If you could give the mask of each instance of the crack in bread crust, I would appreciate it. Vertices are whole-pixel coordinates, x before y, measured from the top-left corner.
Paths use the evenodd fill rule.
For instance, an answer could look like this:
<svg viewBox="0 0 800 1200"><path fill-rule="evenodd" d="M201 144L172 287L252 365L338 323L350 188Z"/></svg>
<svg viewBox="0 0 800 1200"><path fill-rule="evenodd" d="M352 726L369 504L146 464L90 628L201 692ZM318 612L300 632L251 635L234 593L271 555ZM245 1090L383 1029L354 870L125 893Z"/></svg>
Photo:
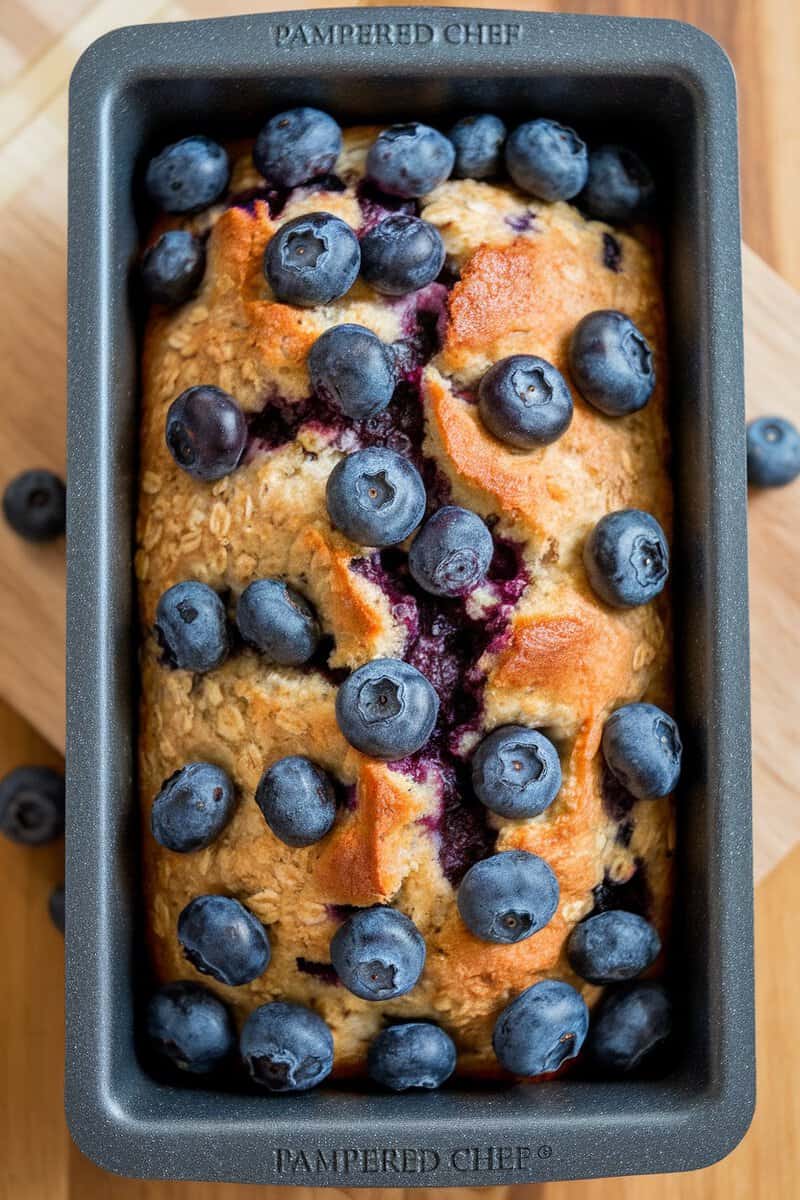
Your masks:
<svg viewBox="0 0 800 1200"><path fill-rule="evenodd" d="M657 269L645 242L618 232L619 270L603 265L603 225L586 221L569 205L532 203L511 187L466 181L446 182L422 202L422 215L438 227L460 279L451 290L443 343L423 370L418 392L425 416L423 452L456 502L494 520L494 533L519 547L528 583L507 614L506 631L481 651L480 710L470 740L501 723L520 722L543 728L559 748L565 783L550 810L528 822L486 818L498 849L525 848L547 859L560 880L559 912L542 931L515 946L482 944L463 927L438 853L444 785L435 762L417 774L365 759L345 742L334 717L335 684L318 670L271 667L250 650L238 651L220 668L201 678L162 667L152 630L156 601L165 589L181 579L201 579L233 600L253 578L279 574L311 600L335 646L329 666L349 669L379 655L402 656L410 637L403 605L375 579L350 567L366 553L330 527L323 496L327 477L350 443L347 432L310 420L278 447L252 447L240 469L214 484L199 483L175 466L163 442L166 408L183 389L209 383L231 392L249 415L278 400L290 408L309 396L307 353L321 330L346 321L366 325L388 343L408 335L416 320L413 299L387 300L359 281L343 300L311 312L276 304L260 270L264 247L278 225L304 211L330 210L357 227L362 217L356 191L373 130L348 130L337 172L347 187L338 193L296 189L276 217L264 200L158 224L209 230L207 271L199 295L174 312L153 312L145 336L136 567L142 624L140 770L147 924L157 978L200 978L229 1003L239 1023L254 1006L277 997L311 1004L332 1027L339 1074L363 1069L368 1042L389 1017L426 1017L441 1022L458 1044L460 1072L489 1075L498 1071L490 1045L494 1019L513 994L545 976L567 979L593 1003L600 991L575 978L564 957L568 931L594 907L593 889L644 873L652 920L664 936L671 891L672 801L631 802L625 838L604 805L599 744L605 718L618 705L643 698L669 708L671 642L668 598L629 612L606 608L589 590L581 562L582 542L601 515L621 507L646 508L671 532L664 323ZM609 306L628 313L654 347L659 382L646 409L618 421L603 417L574 394L575 419L562 439L522 455L501 445L482 427L471 394L490 363L512 353L540 354L565 373L568 335L586 312ZM429 948L425 972L412 993L376 1006L298 967L297 958L326 964L341 905L394 902L416 922ZM191 897L214 890L239 897L269 928L273 959L263 977L236 989L197 975L179 951L177 916ZM253 800L260 774L277 757L305 753L355 791L355 805L341 810L331 833L316 846L292 850L273 837ZM209 759L229 771L241 797L233 820L211 847L186 856L157 846L149 832L149 808L164 779L196 759ZM261 184L245 152L234 167L233 192Z"/></svg>

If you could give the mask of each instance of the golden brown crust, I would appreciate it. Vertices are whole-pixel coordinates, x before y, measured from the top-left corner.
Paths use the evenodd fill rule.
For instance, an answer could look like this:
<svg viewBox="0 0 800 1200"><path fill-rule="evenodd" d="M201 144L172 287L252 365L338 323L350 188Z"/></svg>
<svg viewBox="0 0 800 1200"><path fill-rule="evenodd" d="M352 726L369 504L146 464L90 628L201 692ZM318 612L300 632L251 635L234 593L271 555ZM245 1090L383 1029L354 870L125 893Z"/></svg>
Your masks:
<svg viewBox="0 0 800 1200"><path fill-rule="evenodd" d="M530 581L478 664L484 677L479 734L500 724L520 721L548 731L561 753L564 785L550 810L529 822L487 818L499 849L521 847L545 857L559 877L559 912L544 930L514 947L481 943L461 923L438 850L445 783L434 765L419 777L366 759L347 746L334 719L335 684L318 671L271 667L252 651L240 651L203 678L163 667L151 630L159 594L179 579L199 578L234 599L253 578L278 574L310 598L335 646L329 666L350 668L375 656L403 654L408 630L391 594L351 566L366 553L330 527L324 503L325 482L343 450L337 431L308 423L276 450L252 446L242 467L213 485L199 483L177 468L163 443L166 409L181 390L201 382L226 388L250 414L279 399L288 411L308 396L307 352L322 329L347 320L365 324L389 343L407 334L411 304L383 299L360 281L343 300L319 310L297 310L275 302L260 270L264 247L279 223L303 211L326 209L358 224L355 190L372 130L350 131L338 170L349 186L339 193L294 192L280 218L272 219L266 205L213 210L183 224L210 231L205 282L197 297L174 312L154 312L148 324L144 351L137 565L142 625L140 759L148 923L155 971L161 979L197 977L176 943L176 917L193 896L214 890L237 896L268 926L274 958L264 975L246 987L228 988L204 977L242 1019L255 1005L279 997L312 1004L334 1029L337 1070L345 1075L362 1067L367 1043L388 1016L438 1019L458 1042L460 1070L482 1076L496 1073L490 1034L498 1011L522 988L549 974L571 981L592 1003L598 991L573 977L563 949L570 928L594 906L594 888L645 872L652 918L664 930L671 886L672 810L669 800L635 804L621 822L604 804L599 745L605 717L619 704L640 698L670 704L668 602L622 613L599 602L586 583L580 555L585 537L601 515L626 505L646 508L670 531L664 323L656 269L646 245L620 233L621 271L610 271L601 260L606 227L584 220L566 204L538 205L529 229L517 232L530 202L512 188L464 181L446 183L425 200L423 215L439 227L460 278L451 294L443 345L423 374L426 453L450 485L453 500L497 520L496 532L519 546ZM614 421L587 407L576 393L573 425L557 443L525 455L502 446L483 428L473 399L478 380L489 364L511 353L539 353L565 372L568 336L586 311L615 306L632 316L655 348L659 382L650 404L638 414ZM395 1002L373 1006L297 965L329 963L329 941L341 918L333 906L392 902L413 918L427 941L427 966L415 990ZM150 806L164 779L190 760L216 761L233 776L241 799L230 825L210 848L182 856L159 847L147 831ZM292 850L273 837L253 799L263 769L290 752L307 754L352 790L330 834L316 846ZM235 190L256 185L247 156L235 167Z"/></svg>
<svg viewBox="0 0 800 1200"><path fill-rule="evenodd" d="M366 906L391 900L401 886L405 872L405 854L414 823L421 818L429 807L427 797L418 793L405 778L372 761L362 759L357 782L357 808L350 817L343 820L321 848L317 866L317 883L332 904L351 906Z"/></svg>

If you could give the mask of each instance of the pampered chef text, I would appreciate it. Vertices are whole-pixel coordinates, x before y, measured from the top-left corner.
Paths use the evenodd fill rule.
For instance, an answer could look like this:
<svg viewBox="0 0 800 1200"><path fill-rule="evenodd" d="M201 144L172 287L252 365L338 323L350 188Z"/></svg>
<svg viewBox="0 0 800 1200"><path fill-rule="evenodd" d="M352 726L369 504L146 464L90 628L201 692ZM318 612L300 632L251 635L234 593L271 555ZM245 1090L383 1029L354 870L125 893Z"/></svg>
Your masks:
<svg viewBox="0 0 800 1200"><path fill-rule="evenodd" d="M285 1147L272 1149L273 1165L279 1174L295 1178L304 1176L374 1174L431 1174L444 1167L460 1172L523 1171L533 1158L546 1159L552 1157L552 1148L546 1144L535 1149L527 1146L498 1146L462 1147L442 1153L432 1148L353 1147L309 1150Z"/></svg>
<svg viewBox="0 0 800 1200"><path fill-rule="evenodd" d="M443 43L456 46L510 46L520 41L522 33L521 24L501 21L493 22L469 21L436 25L424 22L353 22L302 22L273 25L273 34L276 45L281 48L294 49L310 46L360 46L364 47L385 46L410 47Z"/></svg>

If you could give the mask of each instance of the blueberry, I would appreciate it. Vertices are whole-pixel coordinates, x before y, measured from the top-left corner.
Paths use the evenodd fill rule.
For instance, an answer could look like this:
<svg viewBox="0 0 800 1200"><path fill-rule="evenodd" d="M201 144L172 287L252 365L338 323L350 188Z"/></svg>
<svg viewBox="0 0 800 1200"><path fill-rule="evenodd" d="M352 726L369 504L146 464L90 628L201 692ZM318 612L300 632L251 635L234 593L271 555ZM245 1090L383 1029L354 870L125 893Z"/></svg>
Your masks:
<svg viewBox="0 0 800 1200"><path fill-rule="evenodd" d="M330 949L332 963L342 983L357 996L370 1001L390 1000L405 994L415 986L423 970L426 954L425 942L413 922L403 912L387 907L375 906L357 911L342 924L331 940Z"/></svg>
<svg viewBox="0 0 800 1200"><path fill-rule="evenodd" d="M593 1015L591 1032L587 1048L590 1056L597 1065L616 1074L632 1071L671 1033L672 1013L669 997L661 985L653 983L636 983L608 992Z"/></svg>
<svg viewBox="0 0 800 1200"><path fill-rule="evenodd" d="M452 1039L437 1025L427 1022L413 1022L391 1026L378 1034L369 1046L367 1067L370 1077L379 1084L394 1091L401 1091L413 1088L436 1089L450 1077L456 1066L456 1050Z"/></svg>
<svg viewBox="0 0 800 1200"><path fill-rule="evenodd" d="M589 154L587 183L580 199L583 209L592 217L609 222L628 222L646 213L651 208L655 193L655 185L649 169L633 151L625 147L614 145L604 145Z"/></svg>
<svg viewBox="0 0 800 1200"><path fill-rule="evenodd" d="M22 766L13 770L0 779L0 832L12 841L27 845L41 845L57 839L64 832L65 798L65 786L62 774L49 767L39 766Z"/></svg>
<svg viewBox="0 0 800 1200"><path fill-rule="evenodd" d="M551 443L559 438L571 424L573 405L570 389L560 372L544 359L528 355L514 355L498 361L483 376L479 385L479 411L484 424L499 440L522 450L529 450Z"/></svg>
<svg viewBox="0 0 800 1200"><path fill-rule="evenodd" d="M225 609L218 595L206 584L196 581L184 581L168 589L159 599L156 611L155 632L164 653L166 664L172 667L203 673L220 666L228 655L229 643Z"/></svg>
<svg viewBox="0 0 800 1200"><path fill-rule="evenodd" d="M627 790L638 799L652 799L670 794L677 785L681 767L682 745L677 725L669 715L655 705L644 703L632 703L616 709L605 723L602 740L602 747L605 760L612 773Z"/></svg>
<svg viewBox="0 0 800 1200"><path fill-rule="evenodd" d="M329 115L311 107L299 107L275 115L263 127L257 137L253 151L253 160L257 169L274 187L291 188L332 171L342 148L342 134L339 126Z"/></svg>
<svg viewBox="0 0 800 1200"><path fill-rule="evenodd" d="M271 958L270 945L266 931L260 921L237 900L221 895L212 894L195 897L181 912L178 922L178 938L186 958L200 972L230 986L244 985L257 978L266 970Z"/></svg>
<svg viewBox="0 0 800 1200"><path fill-rule="evenodd" d="M450 141L434 128L415 122L391 126L380 133L368 152L366 163L366 174L384 193L405 198L417 198L425 195L449 177L454 163L455 151Z"/></svg>
<svg viewBox="0 0 800 1200"><path fill-rule="evenodd" d="M326 492L327 510L333 525L353 541L364 546L386 547L404 541L417 527L423 518L426 504L425 486L417 469L403 456L387 448L370 447L348 455L337 464L328 480Z"/></svg>
<svg viewBox="0 0 800 1200"><path fill-rule="evenodd" d="M385 760L398 760L421 749L430 738L438 716L439 702L436 691L426 677L413 666L397 659L378 658L357 669L341 685L336 696L336 715L340 730L351 745L366 755Z"/></svg>
<svg viewBox="0 0 800 1200"><path fill-rule="evenodd" d="M408 563L411 574L421 588L434 595L454 597L466 594L485 578L494 553L494 545L491 534L483 521L475 513L457 506L443 506L431 516L414 539L410 549Z"/></svg>
<svg viewBox="0 0 800 1200"><path fill-rule="evenodd" d="M172 230L163 234L146 252L142 260L141 275L146 295L151 301L172 307L183 303L195 293L203 278L206 258L204 244L189 232L184 230Z"/></svg>
<svg viewBox="0 0 800 1200"><path fill-rule="evenodd" d="M264 772L256 790L256 802L272 832L284 843L292 847L305 847L320 841L331 830L336 814L336 802L333 784L327 774L309 759L302 756L287 756L277 761Z"/></svg>
<svg viewBox="0 0 800 1200"><path fill-rule="evenodd" d="M477 937L486 942L509 944L524 940L545 927L558 909L559 887L557 878L547 863L536 855L522 850L508 850L479 861L468 870L459 887L457 897L458 910L465 925Z"/></svg>
<svg viewBox="0 0 800 1200"><path fill-rule="evenodd" d="M65 889L63 883L53 888L48 899L48 911L54 926L64 935L65 929Z"/></svg>
<svg viewBox="0 0 800 1200"><path fill-rule="evenodd" d="M382 411L391 401L396 382L395 361L393 352L370 330L354 324L345 324L329 329L320 336L311 348L308 363L312 386L317 396L335 407L347 417L356 420L364 420Z"/></svg>
<svg viewBox="0 0 800 1200"><path fill-rule="evenodd" d="M406 214L398 213L386 217L363 237L361 243L361 268L364 279L380 293L388 295L403 295L421 289L436 279L444 266L445 250L441 235L435 227L422 219Z"/></svg>
<svg viewBox="0 0 800 1200"><path fill-rule="evenodd" d="M166 420L166 443L175 462L190 475L204 481L214 481L228 474L236 468L244 450L247 438L247 427L244 415L234 398L224 391L214 386L204 385L190 388L181 393L170 406Z"/></svg>
<svg viewBox="0 0 800 1200"><path fill-rule="evenodd" d="M503 1067L514 1074L531 1077L555 1071L566 1061L575 1057L580 1051L587 1034L589 1019L588 1009L581 995L567 983L552 979L546 979L524 990L500 1014L495 1025L493 1043L495 1054Z"/></svg>
<svg viewBox="0 0 800 1200"><path fill-rule="evenodd" d="M320 639L320 629L314 610L302 596L280 579L266 578L257 580L248 585L239 598L236 611L236 621L242 637L264 654L269 661L280 665L297 666L306 663L313 655Z"/></svg>
<svg viewBox="0 0 800 1200"><path fill-rule="evenodd" d="M224 1003L202 984L186 981L177 981L165 985L152 995L147 1006L146 1025L148 1040L156 1053L184 1071L194 1074L206 1074L218 1067L229 1057L235 1045L236 1039L232 1018Z"/></svg>
<svg viewBox="0 0 800 1200"><path fill-rule="evenodd" d="M481 114L466 117L455 123L448 135L455 151L455 160L452 174L454 178L483 179L498 175L502 150L506 135L506 127L499 118L491 114Z"/></svg>
<svg viewBox="0 0 800 1200"><path fill-rule="evenodd" d="M277 299L283 303L306 307L328 304L344 295L356 280L361 263L361 251L355 233L343 220L324 212L317 212L297 217L281 226L268 243L264 259L265 276Z"/></svg>
<svg viewBox="0 0 800 1200"><path fill-rule="evenodd" d="M585 400L607 416L622 416L638 411L647 403L655 386L656 378L652 351L648 341L629 318L617 310L599 310L585 316L577 325L572 335L569 348L569 364L574 383Z"/></svg>
<svg viewBox="0 0 800 1200"><path fill-rule="evenodd" d="M51 471L43 469L32 469L19 474L6 486L3 496L3 512L7 522L16 534L25 539L34 542L43 542L53 540L65 532L66 522L66 491L63 481Z"/></svg>
<svg viewBox="0 0 800 1200"><path fill-rule="evenodd" d="M584 561L590 584L599 597L610 605L625 608L647 603L662 591L669 573L669 551L665 535L658 521L648 513L633 508L609 513L599 521L587 540L584 550Z"/></svg>
<svg viewBox="0 0 800 1200"><path fill-rule="evenodd" d="M800 432L788 421L779 417L763 417L751 421L747 428L747 470L749 483L759 487L772 487L783 486L792 482L800 475Z"/></svg>
<svg viewBox="0 0 800 1200"><path fill-rule="evenodd" d="M640 915L620 910L610 910L589 917L574 928L567 944L568 959L574 971L582 978L594 984L621 982L636 977L654 962L661 949L660 937L654 927Z"/></svg>
<svg viewBox="0 0 800 1200"><path fill-rule="evenodd" d="M151 808L151 831L156 841L168 849L181 854L209 846L227 825L233 813L236 797L233 782L222 768L207 762L191 762L165 781Z"/></svg>
<svg viewBox="0 0 800 1200"><path fill-rule="evenodd" d="M322 1018L305 1006L293 1003L275 1002L259 1006L248 1017L240 1035L240 1053L252 1080L272 1092L296 1092L308 1090L322 1082L331 1073L334 1057L334 1046L331 1031Z"/></svg>
<svg viewBox="0 0 800 1200"><path fill-rule="evenodd" d="M516 128L506 142L505 155L506 166L515 184L522 190L546 201L567 200L577 195L587 182L588 156L586 145L573 130L549 119L540 118L526 123Z"/></svg>
<svg viewBox="0 0 800 1200"><path fill-rule="evenodd" d="M491 811L509 819L523 819L537 816L546 810L557 796L562 782L562 774L558 752L550 740L538 730L520 725L507 725L495 729L484 738L475 751L472 762L472 784L478 799Z"/></svg>
<svg viewBox="0 0 800 1200"><path fill-rule="evenodd" d="M227 188L230 176L230 167L227 153L219 144L203 136L193 136L171 144L149 162L146 172L145 183L151 199L167 213L194 213L203 210L220 198Z"/></svg>

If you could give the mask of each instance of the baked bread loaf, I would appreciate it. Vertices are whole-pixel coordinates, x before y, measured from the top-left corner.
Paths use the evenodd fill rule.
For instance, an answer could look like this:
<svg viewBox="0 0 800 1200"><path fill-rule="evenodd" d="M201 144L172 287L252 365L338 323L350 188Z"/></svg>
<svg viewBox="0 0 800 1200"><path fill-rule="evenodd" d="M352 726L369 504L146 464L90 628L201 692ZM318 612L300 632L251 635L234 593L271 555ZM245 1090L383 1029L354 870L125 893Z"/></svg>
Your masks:
<svg viewBox="0 0 800 1200"><path fill-rule="evenodd" d="M277 999L309 1006L334 1034L334 1075L364 1073L369 1044L394 1019L435 1021L455 1040L460 1074L485 1075L500 1071L491 1041L498 1016L513 998L542 979L564 980L593 1008L603 989L576 974L566 950L571 930L589 914L619 908L645 916L665 940L672 881L673 817L670 797L636 800L605 764L600 743L611 712L642 700L670 711L671 620L665 591L649 603L617 608L597 596L584 565L584 546L600 520L617 510L645 510L671 536L664 315L657 266L647 233L622 232L586 217L568 202L535 200L510 183L450 178L416 201L389 198L363 179L375 128L348 129L334 170L310 184L275 190L254 169L249 146L235 147L231 180L223 198L197 215L160 217L150 242L170 228L207 235L205 272L194 296L175 308L155 306L147 322L142 369L141 468L136 560L141 626L140 774L147 929L156 979L201 982L226 1002L238 1025L258 1006ZM389 447L416 465L425 484L429 511L456 504L479 516L493 538L491 565L480 583L464 596L440 597L422 589L408 571L408 542L382 549L357 544L333 525L326 503L327 479L344 456L364 447ZM280 227L305 213L333 213L361 236L390 210L417 213L441 233L447 264L436 281L405 295L386 295L360 278L339 298L307 308L277 301L263 271L264 251ZM226 661L202 673L173 666L155 632L159 598L176 583L198 580L217 592L231 617L245 587L264 578L283 580L312 606L322 637L310 663L283 666L236 636ZM393 763L360 752L344 736L336 715L337 692L349 672L380 658L406 660L432 683L439 700L437 727L423 748ZM509 849L543 858L558 880L557 909L540 931L511 945L483 940L468 929L457 905L458 886L472 864ZM586 402L570 377L569 345L578 322L597 310L619 310L631 319L653 349L656 383L648 404L623 417L608 416ZM488 432L477 403L479 383L491 366L513 355L536 355L554 366L569 384L574 411L567 431L549 444L523 451ZM411 918L426 944L425 970L410 991L377 1004L342 984L332 963L331 940L354 909L387 905ZM512 724L542 731L558 752L564 782L552 803L536 817L503 817L477 800L470 778L470 758L488 732ZM311 390L308 354L323 331L346 322L367 328L394 350L398 382L392 403L372 417L352 421ZM238 899L267 929L272 958L262 974L235 987L194 969L177 936L179 916L194 898L218 893ZM233 397L247 420L246 448L237 468L211 482L178 466L164 439L168 411L178 395L195 386L215 386ZM193 761L216 764L234 781L237 797L232 815L212 843L185 854L166 848L151 835L151 808L165 781ZM338 808L330 831L309 846L287 845L266 822L255 796L265 770L285 756L305 756L336 782ZM663 954L648 973L661 974Z"/></svg>

